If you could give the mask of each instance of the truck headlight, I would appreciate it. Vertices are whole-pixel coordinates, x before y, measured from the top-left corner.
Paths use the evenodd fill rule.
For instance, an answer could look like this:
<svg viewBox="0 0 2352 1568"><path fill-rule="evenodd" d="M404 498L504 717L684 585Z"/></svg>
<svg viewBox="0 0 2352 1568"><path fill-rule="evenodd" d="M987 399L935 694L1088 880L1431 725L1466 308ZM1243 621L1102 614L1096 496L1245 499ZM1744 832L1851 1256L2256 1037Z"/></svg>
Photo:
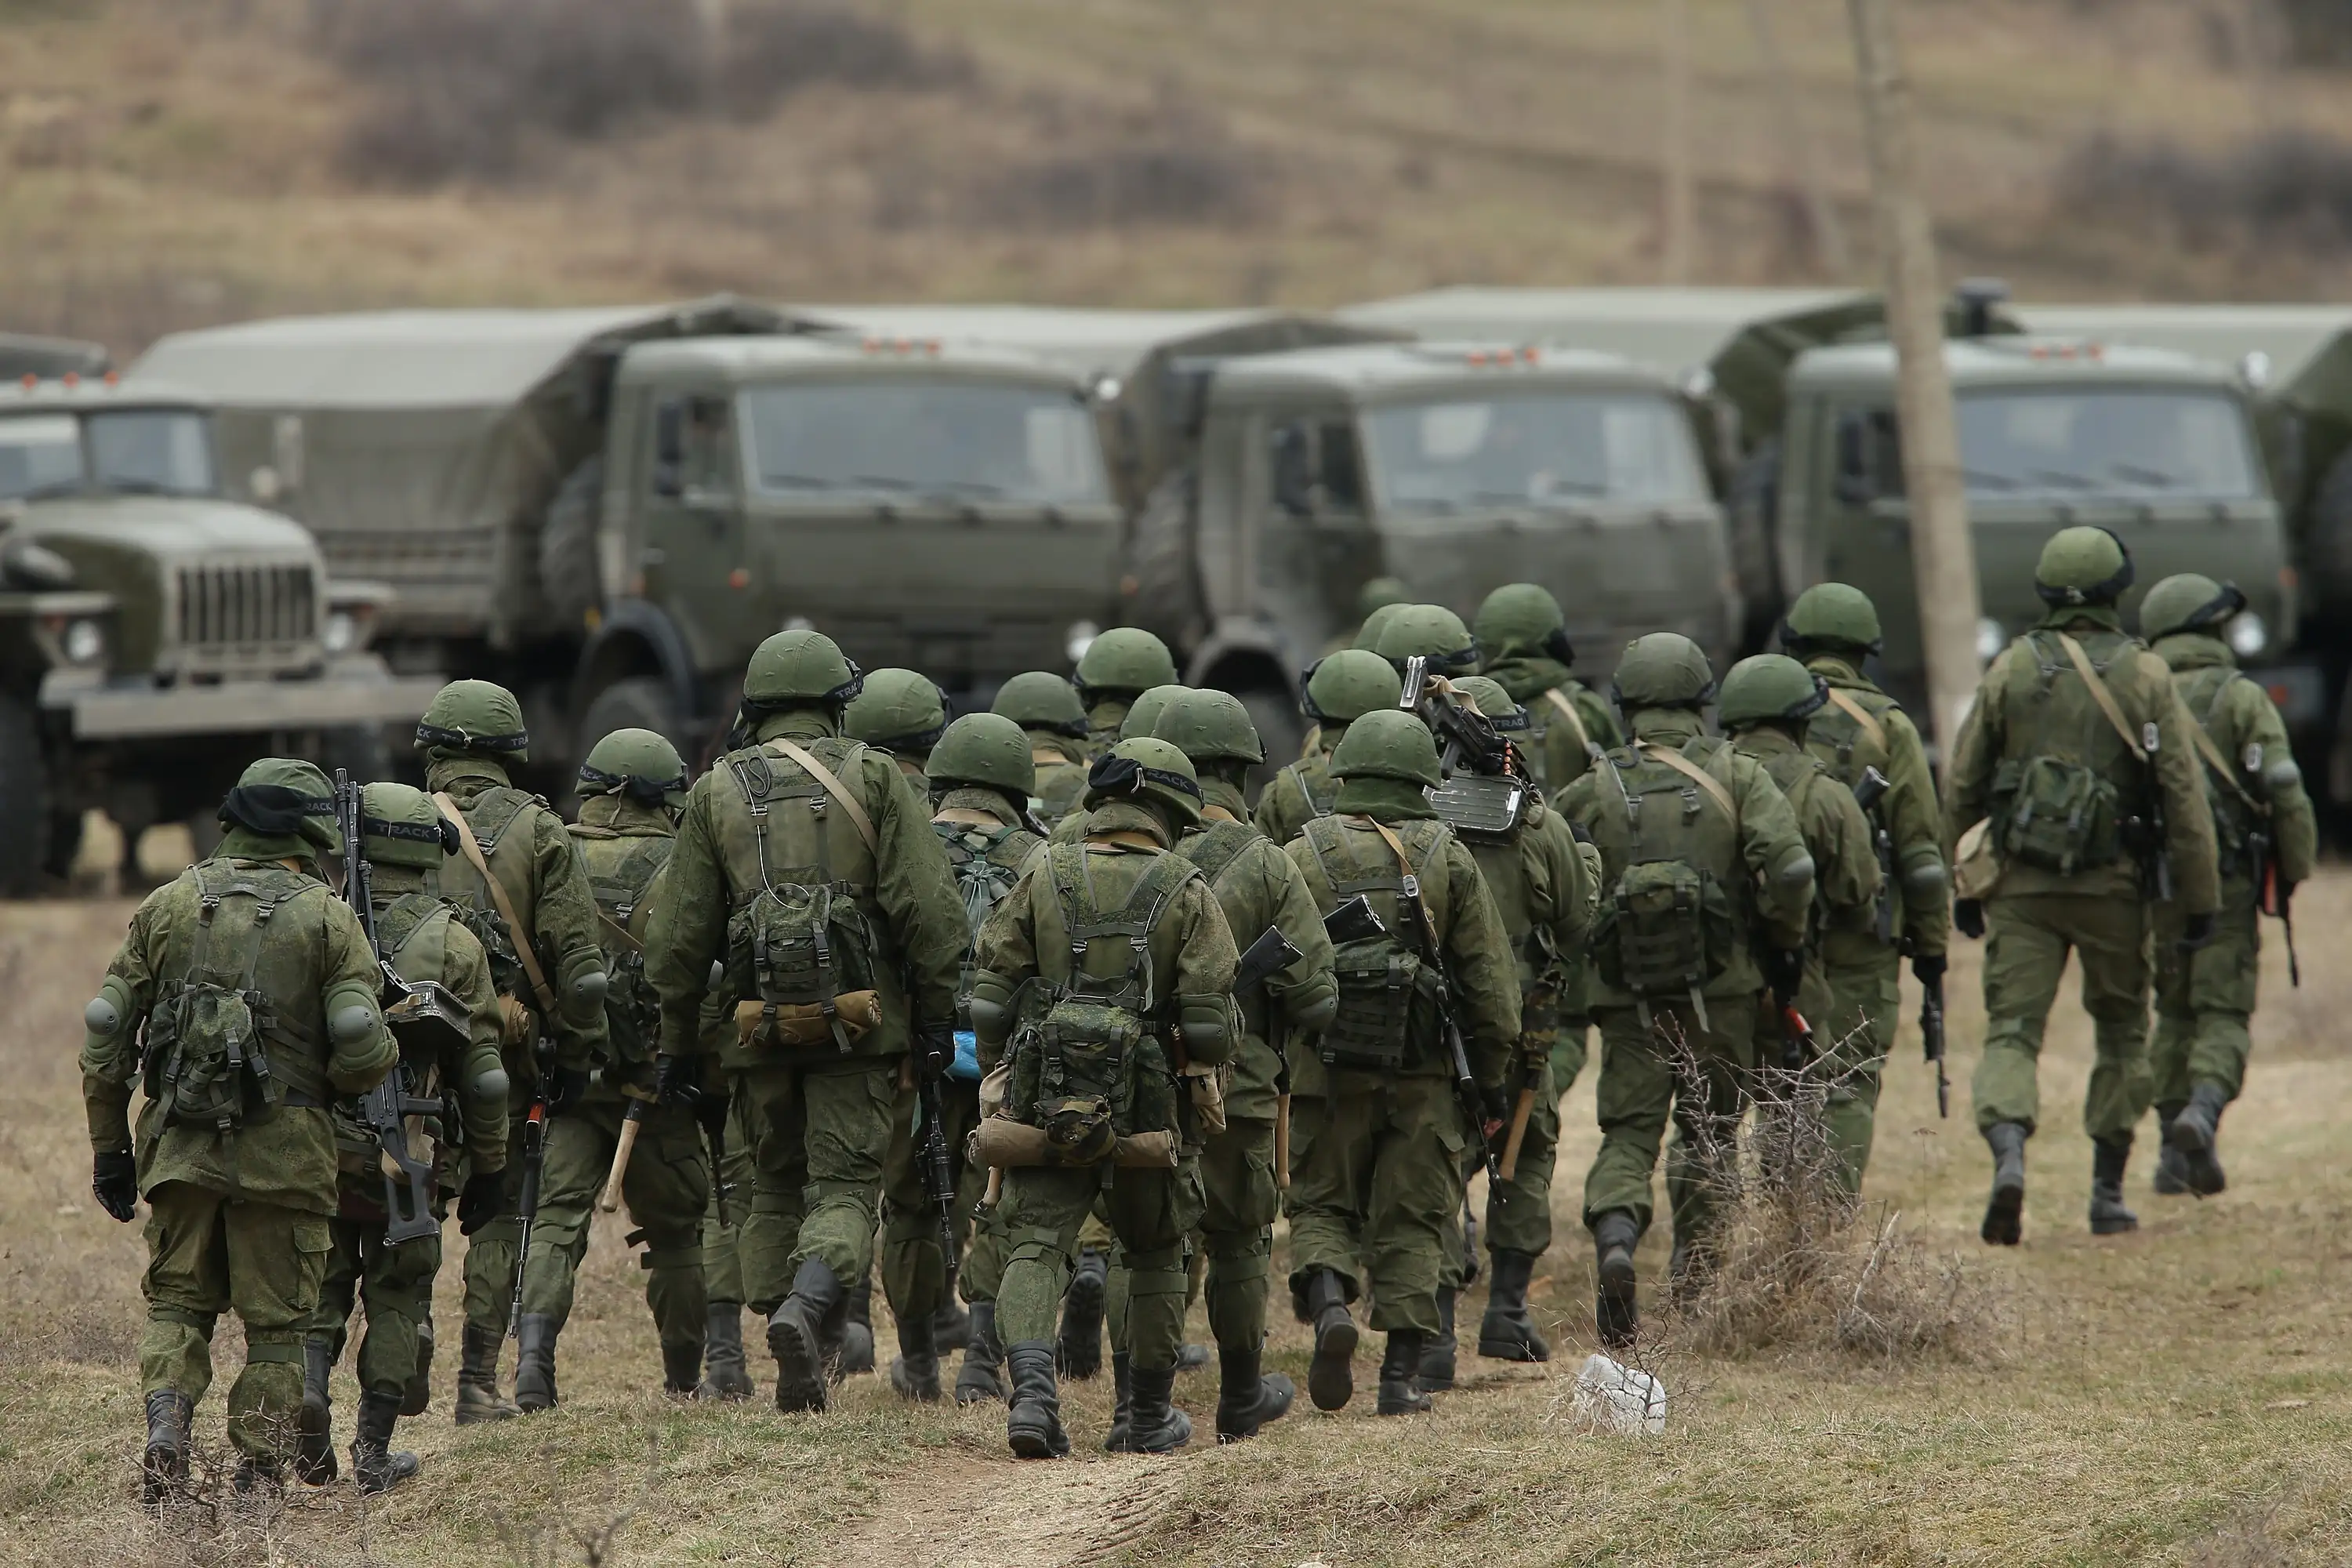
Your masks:
<svg viewBox="0 0 2352 1568"><path fill-rule="evenodd" d="M107 654L107 642L104 628L98 621L90 619L76 619L68 624L59 637L59 650L69 664L79 667L90 667L101 663Z"/></svg>
<svg viewBox="0 0 2352 1568"><path fill-rule="evenodd" d="M1989 664L2001 653L2008 642L2008 634L1998 621L1990 617L1983 617L1979 623L1976 638L1976 652L1980 664Z"/></svg>
<svg viewBox="0 0 2352 1568"><path fill-rule="evenodd" d="M2240 658L2251 658L2263 651L2268 642L2268 627L2262 616L2252 611L2243 611L2232 618L2226 631L2226 640L2232 650Z"/></svg>
<svg viewBox="0 0 2352 1568"><path fill-rule="evenodd" d="M321 640L326 652L331 656L340 656L350 653L359 643L360 631L356 617L347 611L331 611L325 619L321 632Z"/></svg>

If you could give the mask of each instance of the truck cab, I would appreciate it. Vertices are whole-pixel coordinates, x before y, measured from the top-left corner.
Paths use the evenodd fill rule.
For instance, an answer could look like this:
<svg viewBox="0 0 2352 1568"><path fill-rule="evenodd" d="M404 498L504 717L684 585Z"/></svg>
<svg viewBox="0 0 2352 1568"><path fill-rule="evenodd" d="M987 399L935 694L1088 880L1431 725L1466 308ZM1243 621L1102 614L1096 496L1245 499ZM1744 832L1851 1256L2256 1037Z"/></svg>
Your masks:
<svg viewBox="0 0 2352 1568"><path fill-rule="evenodd" d="M0 889L22 894L71 864L86 807L101 806L125 828L126 855L149 823L185 817L206 828L214 807L251 758L277 750L369 768L383 756L379 725L421 712L432 683L394 680L365 644L386 592L368 584L332 585L311 537L284 517L222 499L209 404L189 390L73 373L45 382L30 373L0 395L0 813L16 825L0 851Z"/></svg>

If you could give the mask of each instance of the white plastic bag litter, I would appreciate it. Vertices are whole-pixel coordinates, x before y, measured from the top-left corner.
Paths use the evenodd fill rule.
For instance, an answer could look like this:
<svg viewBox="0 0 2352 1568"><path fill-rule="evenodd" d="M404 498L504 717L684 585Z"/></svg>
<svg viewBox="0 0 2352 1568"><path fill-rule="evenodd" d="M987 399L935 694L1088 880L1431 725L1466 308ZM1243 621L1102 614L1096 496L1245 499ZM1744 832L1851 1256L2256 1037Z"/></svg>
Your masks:
<svg viewBox="0 0 2352 1568"><path fill-rule="evenodd" d="M1667 1397L1663 1384L1654 1375L1630 1368L1597 1352L1589 1357L1578 1374L1573 1408L1598 1429L1631 1435L1657 1436L1664 1431Z"/></svg>

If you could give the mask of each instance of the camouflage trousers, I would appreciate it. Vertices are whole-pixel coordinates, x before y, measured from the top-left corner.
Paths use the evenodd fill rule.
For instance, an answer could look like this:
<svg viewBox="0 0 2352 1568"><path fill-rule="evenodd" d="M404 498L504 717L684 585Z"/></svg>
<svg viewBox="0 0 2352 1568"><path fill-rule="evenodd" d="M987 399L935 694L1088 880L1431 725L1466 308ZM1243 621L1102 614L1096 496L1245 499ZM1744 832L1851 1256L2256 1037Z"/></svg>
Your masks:
<svg viewBox="0 0 2352 1568"><path fill-rule="evenodd" d="M1980 1131L1999 1122L2017 1122L2032 1131L2039 1123L2038 1061L2049 1012L2054 1005L2070 952L2081 961L2083 1003L2094 1024L2095 1060L2084 1107L2084 1129L2095 1141L2128 1134L2152 1103L2153 1089L2147 1053L2150 984L2148 907L2134 900L2067 894L1995 896L1985 904L1984 992L1988 1022L1984 1053L1973 1080L1976 1124Z"/></svg>
<svg viewBox="0 0 2352 1568"><path fill-rule="evenodd" d="M1597 1118L1603 1140L1585 1184L1584 1219L1589 1229L1604 1212L1625 1209L1646 1230L1654 1209L1652 1182L1671 1121L1676 1135L1665 1157L1667 1194L1677 1239L1697 1239L1708 1229L1719 1161L1730 1154L1754 1067L1760 998L1752 994L1706 995L1704 1026L1688 1001L1653 1002L1647 1025L1634 1006L1597 1009L1602 1057L1596 1090Z"/></svg>
<svg viewBox="0 0 2352 1568"><path fill-rule="evenodd" d="M762 1314L772 1313L790 1292L793 1278L805 1258L820 1258L845 1286L853 1286L872 1268L886 1161L891 1142L898 1063L861 1059L845 1068L763 1068L733 1073L733 1090L751 1153L751 1192L733 1194L740 1210L736 1252L746 1302Z"/></svg>
<svg viewBox="0 0 2352 1568"><path fill-rule="evenodd" d="M172 1389L200 1402L212 1384L211 1340L220 1313L233 1310L245 1326L247 1362L228 1394L228 1431L238 1452L260 1459L278 1460L290 1453L293 1423L302 1399L301 1342L305 1327L316 1310L332 1243L329 1216L244 1199L180 1182L166 1182L146 1194L151 1210L144 1232L151 1258L142 1282L148 1320L138 1348L142 1394Z"/></svg>
<svg viewBox="0 0 2352 1568"><path fill-rule="evenodd" d="M927 1176L919 1129L920 1096L915 1087L900 1087L893 1102L890 1142L884 1163L880 1258L883 1290L894 1316L901 1321L929 1316L944 1305L946 1277L939 1234L939 1215L926 1191ZM959 1253L972 1237L971 1217L978 1196L966 1200L973 1174L965 1159L966 1140L978 1119L978 1083L949 1079L940 1085L949 1158L957 1190L950 1221Z"/></svg>
<svg viewBox="0 0 2352 1568"><path fill-rule="evenodd" d="M2188 1101L2195 1081L2216 1083L2232 1100L2241 1093L2251 1045L2249 1025L2257 999L2262 937L2252 883L2234 878L2225 882L2213 941L2191 954L2178 947L2187 921L2177 904L2158 905L2154 918L2156 1021L2151 1055L2152 1099L2156 1105L2176 1109Z"/></svg>
<svg viewBox="0 0 2352 1568"><path fill-rule="evenodd" d="M701 1345L705 1324L701 1226L710 1194L708 1152L691 1111L674 1106L655 1108L643 1122L622 1187L630 1226L628 1245L645 1244L639 1265L646 1272L646 1297L660 1341L672 1349ZM524 1279L523 1310L551 1317L561 1327L572 1307L576 1272L587 1251L594 1204L607 1183L627 1102L599 1097L549 1122L541 1201Z"/></svg>
<svg viewBox="0 0 2352 1568"><path fill-rule="evenodd" d="M1489 1253L1507 1250L1540 1258L1552 1240L1550 1186L1555 1171L1559 1131L1561 1090L1549 1060L1538 1080L1512 1179L1489 1185L1485 1208L1482 1237ZM1465 1205L1449 1212L1442 1243L1447 1263L1443 1284L1457 1290L1465 1284L1474 1261L1464 1243ZM1474 1144L1465 1149L1465 1183L1484 1167L1484 1150Z"/></svg>
<svg viewBox="0 0 2352 1568"><path fill-rule="evenodd" d="M1008 1170L999 1215L1009 1254L996 1303L1000 1338L1007 1345L1051 1339L1055 1333L1060 1301L1075 1271L1080 1233L1099 1195L1129 1278L1123 1340L1139 1368L1172 1367L1181 1342L1187 1299L1186 1244L1206 1210L1199 1160L1189 1156L1175 1169L1024 1167Z"/></svg>
<svg viewBox="0 0 2352 1568"><path fill-rule="evenodd" d="M1202 1253L1205 1255L1205 1292L1210 1327L1216 1344L1231 1352L1255 1352L1265 1335L1275 1221L1280 1215L1280 1195L1275 1168L1275 1122L1272 1118L1231 1117L1225 1131L1207 1138L1200 1158L1204 1206L1199 1227Z"/></svg>
<svg viewBox="0 0 2352 1568"><path fill-rule="evenodd" d="M732 1100L719 1179L713 1183L702 1228L704 1284L708 1303L741 1306L745 1298L740 1247L745 1207L751 1193L754 1174L749 1131L743 1120L744 1101ZM783 1221L796 1235L799 1222L796 1204L789 1211Z"/></svg>
<svg viewBox="0 0 2352 1568"><path fill-rule="evenodd" d="M1899 1005L1899 952L1867 933L1838 931L1826 935L1818 952L1809 958L1798 1007L1812 1031L1813 1048L1801 1066L1807 1088L1817 1088L1822 1098L1822 1114L1832 1175L1848 1193L1858 1193L1874 1139L1874 1122L1884 1068ZM1755 1056L1759 1070L1786 1065L1786 1024L1768 995L1758 1014Z"/></svg>
<svg viewBox="0 0 2352 1568"><path fill-rule="evenodd" d="M1333 1069L1327 1096L1297 1096L1293 1102L1292 1186L1286 1206L1292 1232L1292 1291L1297 1308L1315 1270L1329 1268L1339 1276L1348 1300L1372 1295L1371 1328L1439 1332L1436 1294L1448 1275L1445 1231L1464 1201L1463 1167L1468 1142L1450 1081L1438 1077L1391 1077Z"/></svg>
<svg viewBox="0 0 2352 1568"><path fill-rule="evenodd" d="M439 1231L394 1245L385 1241L385 1219L379 1214L363 1218L338 1217L331 1221L331 1247L317 1307L307 1323L305 1338L328 1343L331 1361L340 1362L348 1341L350 1319L356 1306L364 1306L367 1322L355 1362L355 1375L363 1391L403 1394L416 1370L421 1335L429 1321L433 1289L443 1254ZM376 1194L360 1195L347 1191L343 1213L367 1212Z"/></svg>

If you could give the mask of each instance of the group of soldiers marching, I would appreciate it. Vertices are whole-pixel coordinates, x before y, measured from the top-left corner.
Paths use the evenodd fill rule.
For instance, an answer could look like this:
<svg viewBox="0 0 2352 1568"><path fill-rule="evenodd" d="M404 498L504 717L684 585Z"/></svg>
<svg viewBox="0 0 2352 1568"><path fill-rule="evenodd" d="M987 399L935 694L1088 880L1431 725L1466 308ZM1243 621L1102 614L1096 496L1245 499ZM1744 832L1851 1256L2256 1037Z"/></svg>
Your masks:
<svg viewBox="0 0 2352 1568"><path fill-rule="evenodd" d="M1976 1120L1995 1160L1984 1239L2020 1240L2041 1034L2068 954L2079 952L2097 1054L2084 1115L2095 1149L2091 1229L2131 1229L2123 1181L2137 1123L2159 1112L2158 1193L2219 1193L2218 1122L2243 1080L2262 911L2282 915L2315 858L2313 815L2269 698L2234 669L2223 628L2243 602L2228 584L2179 575L2149 589L2133 637L2116 611L2132 567L2111 533L2073 527L2049 542L2037 576L2048 616L1994 660L1948 767L1940 807L1918 730L1864 672L1881 635L1870 600L1838 583L1800 595L1771 653L1716 674L1688 638L1657 632L1624 649L1606 700L1577 680L1559 605L1529 584L1497 589L1467 626L1451 611L1375 591L1358 635L1304 676L1305 753L1270 759L1241 700L1181 685L1167 648L1144 631L1105 632L1066 677L1032 671L963 717L917 671L862 672L824 635L787 630L754 654L723 753L698 779L649 731L604 736L579 771L574 824L512 782L530 743L514 696L481 680L449 685L416 728L427 786L331 781L305 761L258 761L224 801L218 849L142 904L87 1016L82 1060L99 1201L121 1221L148 1204L145 1496L156 1503L182 1484L219 1313L244 1321L247 1357L227 1403L240 1487L337 1478L329 1380L362 1305L352 1472L372 1492L417 1471L392 1433L431 1399L432 1300L448 1205L467 1242L455 1420L501 1421L558 1404L560 1345L595 1213L626 1208L672 1394L740 1400L753 1392L740 1310L759 1313L780 1410L823 1411L839 1377L871 1366L874 1274L898 1326L890 1384L910 1400L1003 1401L1014 1454L1066 1455L1058 1380L1097 1373L1107 1334L1118 1405L1106 1448L1160 1454L1192 1440L1177 1375L1214 1357L1216 1438L1241 1441L1288 1412L1297 1390L1263 1365L1278 1218L1288 1220L1288 1306L1313 1334L1307 1394L1324 1411L1351 1403L1362 1331L1383 1334L1373 1408L1408 1415L1454 1384L1466 1194L1484 1168L1487 1293L1476 1352L1512 1362L1549 1359L1528 1295L1549 1246L1560 1104L1598 1031L1600 1149L1583 1185L1604 1344L1639 1334L1635 1259L1664 1153L1675 1289L1705 1289L1723 1163L1768 1071L1811 1085L1835 1184L1860 1194L1906 962L1937 1026L1949 932L1989 938ZM1213 1349L1183 1342L1190 1306L1204 1295Z"/></svg>

